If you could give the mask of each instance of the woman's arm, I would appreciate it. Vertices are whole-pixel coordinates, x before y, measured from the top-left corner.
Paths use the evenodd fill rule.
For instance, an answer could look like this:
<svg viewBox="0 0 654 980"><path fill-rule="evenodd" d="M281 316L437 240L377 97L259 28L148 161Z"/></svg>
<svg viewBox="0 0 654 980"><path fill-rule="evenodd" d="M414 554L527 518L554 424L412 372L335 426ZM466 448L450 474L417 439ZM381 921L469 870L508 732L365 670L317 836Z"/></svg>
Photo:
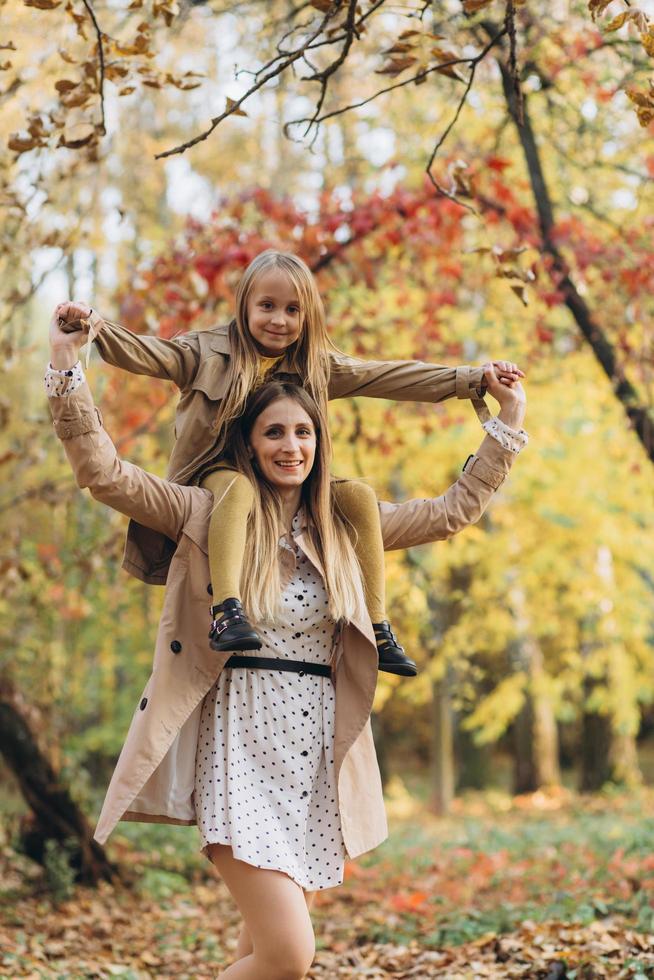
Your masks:
<svg viewBox="0 0 654 980"><path fill-rule="evenodd" d="M204 504L209 514L211 494L201 488L183 486L166 481L120 458L114 444L103 426L101 414L94 404L92 396L78 363L79 349L84 341L82 333L67 334L62 331L56 312L50 324L50 365L57 371L70 372L69 394L50 394L49 401L56 434L62 441L78 486L89 489L93 497L144 525L163 533L174 541L178 539L193 510Z"/></svg>
<svg viewBox="0 0 654 980"><path fill-rule="evenodd" d="M136 334L119 324L104 320L86 304L77 302L59 304L55 311L65 325L75 326L75 332L80 331L85 338L89 331L79 320L91 320L91 337L105 362L131 372L172 381L181 389L189 387L195 378L199 364L199 348L191 334L170 341L153 336Z"/></svg>
<svg viewBox="0 0 654 980"><path fill-rule="evenodd" d="M468 457L458 480L441 495L435 498L410 500L399 504L380 502L380 514L385 550L405 548L450 537L479 520L495 492L503 482L517 454L516 448L506 448L513 442L525 442L526 435L522 429L526 403L524 391L518 382L511 389L500 383L492 366L488 364L483 368L489 391L500 403L500 411L497 418L516 435L513 440L505 440L507 445L490 435L486 436L476 453Z"/></svg>

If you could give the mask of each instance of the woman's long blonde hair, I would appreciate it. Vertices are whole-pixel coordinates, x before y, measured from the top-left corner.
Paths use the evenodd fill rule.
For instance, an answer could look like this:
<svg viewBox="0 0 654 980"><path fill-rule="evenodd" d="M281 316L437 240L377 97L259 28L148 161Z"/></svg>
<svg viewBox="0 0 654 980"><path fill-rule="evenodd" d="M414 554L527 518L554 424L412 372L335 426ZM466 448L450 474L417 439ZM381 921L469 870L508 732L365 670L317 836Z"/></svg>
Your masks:
<svg viewBox="0 0 654 980"><path fill-rule="evenodd" d="M334 620L343 622L366 615L361 599L361 572L352 541L355 532L338 508L331 490L330 464L331 450L325 421L317 404L305 389L295 384L272 381L262 385L248 399L243 413L230 428L225 461L249 478L254 488L254 503L249 517L241 582L244 607L255 622L262 621L274 623L279 614L282 588L279 537L283 533L281 500L275 488L268 483L259 471L249 446L250 436L257 418L273 402L285 398L293 399L307 412L316 432L316 453L312 469L302 486L302 499L307 519L307 533L321 562L329 604L329 613Z"/></svg>
<svg viewBox="0 0 654 980"><path fill-rule="evenodd" d="M322 411L326 410L327 389L329 378L329 350L338 350L328 337L323 304L312 272L302 259L290 253L269 249L262 252L248 265L238 286L236 298L236 314L229 326L230 356L227 379L227 395L222 399L213 423L213 431L218 434L225 432L225 427L241 415L248 397L256 383L260 353L250 332L247 317L248 300L257 277L273 269L281 270L287 275L297 291L300 310L301 330L299 338L288 350L293 368Z"/></svg>

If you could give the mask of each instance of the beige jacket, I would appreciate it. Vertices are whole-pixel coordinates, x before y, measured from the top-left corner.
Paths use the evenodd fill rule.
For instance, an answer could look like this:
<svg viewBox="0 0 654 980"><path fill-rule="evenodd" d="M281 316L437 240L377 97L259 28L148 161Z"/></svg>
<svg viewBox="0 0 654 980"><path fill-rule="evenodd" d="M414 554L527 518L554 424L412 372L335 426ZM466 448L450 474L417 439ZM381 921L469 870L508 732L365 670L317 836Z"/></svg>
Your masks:
<svg viewBox="0 0 654 980"><path fill-rule="evenodd" d="M207 552L207 529L213 498L208 489L171 483L119 458L86 383L69 396L49 399L55 430L63 444L79 487L88 487L95 498L169 538L175 545L156 642L153 669L138 703L106 795L94 837L103 844L120 819L193 825L195 816L192 798L199 719L203 698L214 684L229 654L213 652L208 646L206 622L209 575ZM339 638L333 670L335 689L335 767L340 815L347 854L352 858L375 847L388 835L380 776L370 726L370 715L378 674L378 658L370 619L365 618L346 625ZM399 549L450 537L480 517L511 466L514 456L490 436L485 436L477 453L467 458L461 477L440 497L379 504L385 549ZM323 573L308 536L301 533L296 540L319 572Z"/></svg>
<svg viewBox="0 0 654 980"><path fill-rule="evenodd" d="M95 314L91 322L95 345L106 362L134 373L170 380L180 389L175 426L176 441L169 463L168 478L180 484L198 483L207 465L216 460L223 448L222 440L210 428L226 389L230 348L227 325L189 333L172 340L136 334L117 324L105 321ZM483 369L464 366L454 368L414 361L367 361L332 352L330 358L329 399L361 395L399 400L437 402L453 397L475 399L484 387ZM174 542L137 521L130 521L123 566L136 577L151 584L165 584L170 561L175 548ZM271 375L302 383L286 356Z"/></svg>

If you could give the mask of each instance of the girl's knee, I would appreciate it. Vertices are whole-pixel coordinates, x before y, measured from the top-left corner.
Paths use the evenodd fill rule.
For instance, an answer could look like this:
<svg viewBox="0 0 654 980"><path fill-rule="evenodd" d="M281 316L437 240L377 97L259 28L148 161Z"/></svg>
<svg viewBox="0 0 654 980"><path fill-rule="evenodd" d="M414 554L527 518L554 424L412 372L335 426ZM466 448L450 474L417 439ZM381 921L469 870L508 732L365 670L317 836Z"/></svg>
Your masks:
<svg viewBox="0 0 654 980"><path fill-rule="evenodd" d="M347 480L340 482L336 481L331 485L334 495L340 507L345 511L361 511L373 509L377 512L377 495L373 488L364 482L356 480Z"/></svg>

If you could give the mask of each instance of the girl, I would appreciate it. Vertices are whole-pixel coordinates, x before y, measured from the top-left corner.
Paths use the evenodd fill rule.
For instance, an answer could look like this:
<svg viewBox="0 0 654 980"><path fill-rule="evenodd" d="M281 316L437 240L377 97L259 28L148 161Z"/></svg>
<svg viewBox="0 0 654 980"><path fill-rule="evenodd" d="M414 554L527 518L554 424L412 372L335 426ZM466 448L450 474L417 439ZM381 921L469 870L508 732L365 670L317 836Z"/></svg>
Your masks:
<svg viewBox="0 0 654 980"><path fill-rule="evenodd" d="M134 715L99 818L94 838L103 844L119 819L199 825L203 850L217 867L245 919L234 963L219 975L224 980L300 980L314 957L314 935L308 908L314 891L341 883L345 860L376 847L387 835L381 784L370 726L370 712L377 680L377 652L348 523L339 515L329 475L330 455L321 412L303 387L274 381L254 391L234 427L229 461L252 484L254 528L244 559L245 597L265 646L265 657L249 657L208 651L197 616L207 574L206 535L214 497L207 490L160 479L119 458L95 408L77 358L81 335L64 335L55 316L51 325L51 366L45 375L56 434L61 438L79 486L88 487L95 498L166 535L176 543L157 640L154 667ZM449 537L480 517L516 456L504 443L509 434L523 445L524 392L501 385L490 363L484 367L489 392L501 402L496 437L487 435L477 453L468 457L461 477L440 497L379 505L384 547L402 548Z"/></svg>
<svg viewBox="0 0 654 980"><path fill-rule="evenodd" d="M82 303L62 304L56 308L62 323L74 328L82 322L106 362L137 373L172 379L182 391L176 418L176 442L170 462L169 479L185 484L198 484L212 491L216 504L208 531L212 597L210 643L215 651L261 649L261 638L248 620L242 606L242 558L246 544L246 529L253 502L252 488L245 478L226 467L223 455L226 426L240 415L249 394L267 378L289 379L306 387L326 417L326 399L361 394L406 400L438 401L454 395L473 398L482 392L482 369L450 369L417 362L367 362L349 358L334 347L327 335L323 305L313 275L302 260L293 255L269 249L255 258L246 269L236 294L236 315L226 331L220 328L189 334L171 341L135 334L98 316ZM337 507L357 532L355 550L363 575L367 606L375 632L381 670L411 677L417 673L416 664L404 654L385 612L383 549L375 493L365 483L344 480L333 488ZM164 582L174 545L132 521L125 556L126 568L147 582ZM524 376L514 363L497 362L500 381L510 386Z"/></svg>

